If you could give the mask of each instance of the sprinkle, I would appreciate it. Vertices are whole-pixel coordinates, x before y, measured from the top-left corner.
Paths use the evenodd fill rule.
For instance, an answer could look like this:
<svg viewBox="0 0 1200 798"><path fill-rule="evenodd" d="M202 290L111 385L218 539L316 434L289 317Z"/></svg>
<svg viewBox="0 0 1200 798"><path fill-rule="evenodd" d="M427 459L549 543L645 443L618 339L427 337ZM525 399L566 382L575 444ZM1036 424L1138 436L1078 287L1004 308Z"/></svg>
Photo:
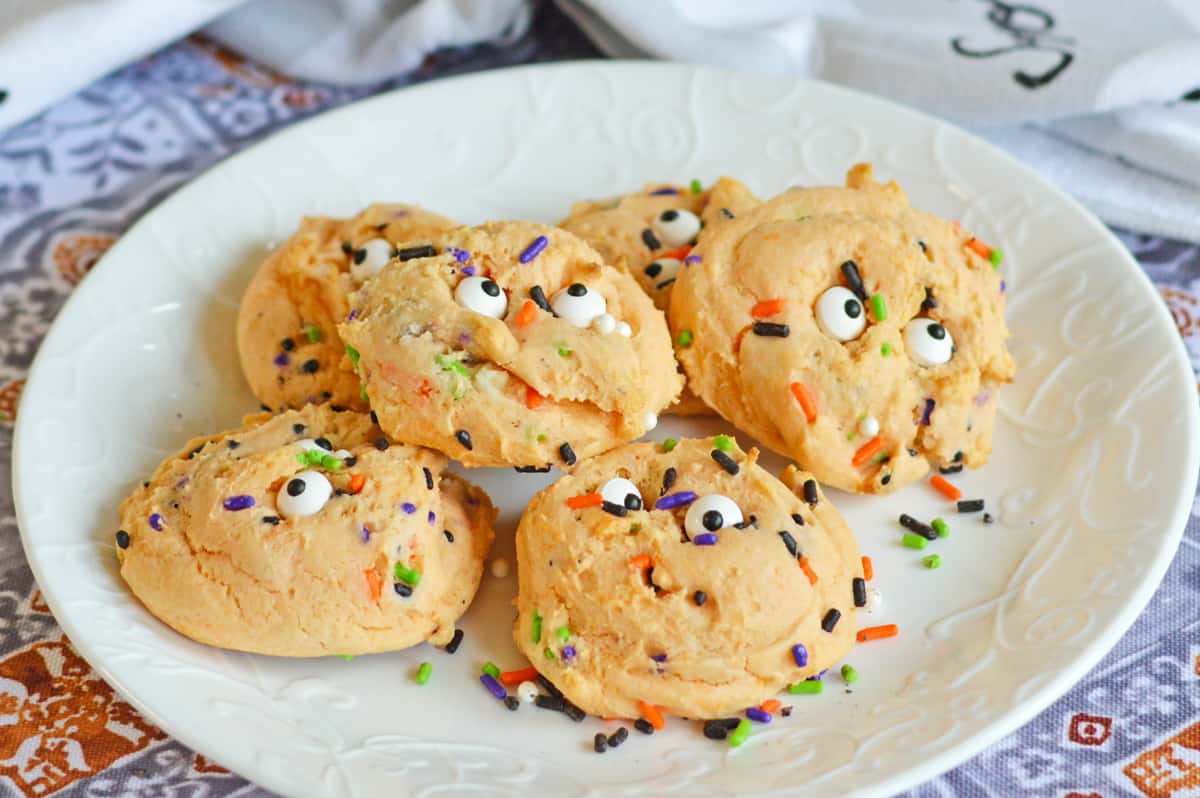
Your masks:
<svg viewBox="0 0 1200 798"><path fill-rule="evenodd" d="M382 451L386 451L390 445L386 438L382 437L378 437L374 442L374 446L377 450ZM426 469L427 474L429 469Z"/></svg>
<svg viewBox="0 0 1200 798"><path fill-rule="evenodd" d="M304 326L303 332L310 343L315 343L320 342L322 337L320 328L315 324L310 323Z"/></svg>
<svg viewBox="0 0 1200 798"><path fill-rule="evenodd" d="M572 509L580 509L590 507L601 506L604 502L603 496L599 493L591 493L573 496L567 499L566 505Z"/></svg>
<svg viewBox="0 0 1200 798"><path fill-rule="evenodd" d="M649 192L649 196L670 195L675 195L679 193L677 189L673 187L663 187L665 188L660 188L653 191Z"/></svg>
<svg viewBox="0 0 1200 798"><path fill-rule="evenodd" d="M501 683L507 686L517 685L523 682L535 680L539 674L534 667L527 667L527 668L500 673L498 678Z"/></svg>
<svg viewBox="0 0 1200 798"><path fill-rule="evenodd" d="M362 542L365 543L369 542L371 534L369 526L364 524L360 530L360 537Z"/></svg>
<svg viewBox="0 0 1200 798"><path fill-rule="evenodd" d="M427 514L427 523L431 524L431 525L435 523L436 519L436 513L430 509Z"/></svg>
<svg viewBox="0 0 1200 798"><path fill-rule="evenodd" d="M406 584L397 581L393 586L394 591L399 595L406 598L412 596L412 587Z"/></svg>
<svg viewBox="0 0 1200 798"><path fill-rule="evenodd" d="M526 300L514 318L514 323L516 327L521 328L527 327L533 323L536 318L537 308L537 304L532 300Z"/></svg>
<svg viewBox="0 0 1200 798"><path fill-rule="evenodd" d="M228 511L238 511L250 508L255 506L255 500L253 496L247 495L239 495L226 498L223 502L224 509Z"/></svg>
<svg viewBox="0 0 1200 798"><path fill-rule="evenodd" d="M496 678L498 678L500 674L499 668L492 661L486 661L481 668L481 672L489 674Z"/></svg>
<svg viewBox="0 0 1200 798"><path fill-rule="evenodd" d="M541 406L543 398L533 387L527 385L525 401L528 409L533 410Z"/></svg>
<svg viewBox="0 0 1200 798"><path fill-rule="evenodd" d="M792 646L792 655L797 667L803 668L807 666L808 662L808 652L806 648L803 644L798 643Z"/></svg>
<svg viewBox="0 0 1200 798"><path fill-rule="evenodd" d="M288 355L285 353L279 353L273 360L273 364L278 367L284 367L288 365L290 361Z"/></svg>
<svg viewBox="0 0 1200 798"><path fill-rule="evenodd" d="M851 260L847 260L841 266L841 271L850 289L863 303L869 299L856 263Z"/></svg>
<svg viewBox="0 0 1200 798"><path fill-rule="evenodd" d="M470 371L464 364L458 360L441 354L434 355L435 362L441 367L443 371L452 371L463 377L471 377Z"/></svg>
<svg viewBox="0 0 1200 798"><path fill-rule="evenodd" d="M148 521L151 527L156 531L161 531L163 523L163 516L158 513L154 513L149 516Z"/></svg>
<svg viewBox="0 0 1200 798"><path fill-rule="evenodd" d="M464 263L470 260L471 256L470 252L456 247L451 247L449 248L458 263Z"/></svg>
<svg viewBox="0 0 1200 798"><path fill-rule="evenodd" d="M464 637L464 632L460 629L456 629L452 638L448 644L444 648L445 653L452 655L456 653Z"/></svg>
<svg viewBox="0 0 1200 798"><path fill-rule="evenodd" d="M574 659L577 653L575 647L572 645L567 645L562 648L561 656L564 662Z"/></svg>
<svg viewBox="0 0 1200 798"><path fill-rule="evenodd" d="M568 357L572 354L572 350L564 344L559 344L556 348L557 354L562 357Z"/></svg>
<svg viewBox="0 0 1200 798"><path fill-rule="evenodd" d="M818 502L818 488L815 479L808 479L803 484L803 492L804 500L811 506L815 506Z"/></svg>
<svg viewBox="0 0 1200 798"><path fill-rule="evenodd" d="M894 637L898 635L898 627L894 624L888 624L873 627L869 627L861 629L857 632L856 638L859 643L864 642Z"/></svg>
<svg viewBox="0 0 1200 798"><path fill-rule="evenodd" d="M712 533L703 533L695 536L691 541L696 545L705 546L714 545L718 542L718 538L716 534Z"/></svg>
<svg viewBox="0 0 1200 798"><path fill-rule="evenodd" d="M694 339L692 331L686 329L679 332L676 341L677 345L681 348L689 348Z"/></svg>
<svg viewBox="0 0 1200 798"><path fill-rule="evenodd" d="M844 681L848 684L852 684L858 681L858 675L856 670L853 666L846 664L841 667L841 674Z"/></svg>
<svg viewBox="0 0 1200 798"><path fill-rule="evenodd" d="M361 474L352 475L347 488L347 493L354 495L360 493L364 486L366 481L365 475Z"/></svg>
<svg viewBox="0 0 1200 798"><path fill-rule="evenodd" d="M930 424L931 415L935 407L936 403L932 398L926 398L923 411L919 426L926 426Z"/></svg>
<svg viewBox="0 0 1200 798"><path fill-rule="evenodd" d="M818 680L807 680L807 679L788 686L787 690L791 694L802 694L813 695L822 694L824 690L824 685L822 681Z"/></svg>
<svg viewBox="0 0 1200 798"><path fill-rule="evenodd" d="M668 453L674 449L677 446L678 442L675 438L668 438L663 441L662 447L663 453Z"/></svg>
<svg viewBox="0 0 1200 798"><path fill-rule="evenodd" d="M828 633L832 633L840 619L841 615L840 611L836 609L830 609L823 618L821 624L823 630Z"/></svg>
<svg viewBox="0 0 1200 798"><path fill-rule="evenodd" d="M573 466L577 461L577 457L569 443L564 442L559 448L559 454L566 465Z"/></svg>
<svg viewBox="0 0 1200 798"><path fill-rule="evenodd" d="M643 229L642 236L641 235L643 241L650 250L656 250L661 248L661 243L650 228Z"/></svg>
<svg viewBox="0 0 1200 798"><path fill-rule="evenodd" d="M473 444L469 432L465 430L459 430L455 432L455 438L463 447L469 451L473 449Z"/></svg>
<svg viewBox="0 0 1200 798"><path fill-rule="evenodd" d="M962 472L964 468L962 463L938 468L939 473L945 475L957 474Z"/></svg>
<svg viewBox="0 0 1200 798"><path fill-rule="evenodd" d="M296 345L294 340L289 337L282 339L280 344L282 349L285 351L293 351Z"/></svg>
<svg viewBox="0 0 1200 798"><path fill-rule="evenodd" d="M561 694L557 695L537 695L534 702L538 708L561 712L565 709L565 702Z"/></svg>
<svg viewBox="0 0 1200 798"><path fill-rule="evenodd" d="M993 268L998 268L1004 258L1003 253L1000 249L993 248L987 257L993 266Z"/></svg>
<svg viewBox="0 0 1200 798"><path fill-rule="evenodd" d="M984 499L973 499L971 500L964 500L958 501L956 506L959 513L970 513L979 512L984 509Z"/></svg>
<svg viewBox="0 0 1200 798"><path fill-rule="evenodd" d="M704 723L703 728L703 733L708 739L719 740L725 740L731 727L727 726L725 720L709 720ZM737 724L741 722L741 719L733 719L732 728L736 728Z"/></svg>
<svg viewBox="0 0 1200 798"><path fill-rule="evenodd" d="M555 634L561 641L565 642L569 640L571 636L571 632L569 628L565 626L562 626L555 630Z"/></svg>
<svg viewBox="0 0 1200 798"><path fill-rule="evenodd" d="M863 575L864 573L864 579L868 580L872 580L874 576L873 564L871 558L867 556L862 556L861 560Z"/></svg>
<svg viewBox="0 0 1200 798"><path fill-rule="evenodd" d="M932 554L923 558L922 562L927 569L936 569L940 567L941 563L941 557L937 554Z"/></svg>
<svg viewBox="0 0 1200 798"><path fill-rule="evenodd" d="M773 714L781 709L782 702L776 699L771 699L763 702L759 707L762 711Z"/></svg>
<svg viewBox="0 0 1200 798"><path fill-rule="evenodd" d="M542 634L542 617L539 612L535 611L532 617L531 626L531 638L532 642L536 643L540 642Z"/></svg>
<svg viewBox="0 0 1200 798"><path fill-rule="evenodd" d="M985 512L982 517L982 522L985 524L992 524L994 521L994 517L989 513Z"/></svg>
<svg viewBox="0 0 1200 798"><path fill-rule="evenodd" d="M411 514L415 513L417 508L416 505L410 502L405 502L401 504L401 509L407 514Z"/></svg>
<svg viewBox="0 0 1200 798"><path fill-rule="evenodd" d="M941 518L934 518L930 525L936 533L938 537L944 538L950 536L950 531L947 523Z"/></svg>
<svg viewBox="0 0 1200 798"><path fill-rule="evenodd" d="M900 525L912 532L917 534L928 540L934 540L939 536L933 528L906 514L901 514L898 519Z"/></svg>
<svg viewBox="0 0 1200 798"><path fill-rule="evenodd" d="M417 246L400 249L397 252L396 257L401 261L431 257L435 256L437 253L436 249L431 245L426 244Z"/></svg>
<svg viewBox="0 0 1200 798"><path fill-rule="evenodd" d="M860 447L855 453L852 458L851 463L853 467L859 467L865 464L873 457L884 449L886 442L882 435L876 435Z"/></svg>
<svg viewBox="0 0 1200 798"><path fill-rule="evenodd" d="M989 259L991 254L990 248L984 243L973 237L966 242L964 246L982 258Z"/></svg>
<svg viewBox="0 0 1200 798"><path fill-rule="evenodd" d="M643 554L632 557L628 562L628 564L631 569L643 571L653 566L653 559L648 555Z"/></svg>
<svg viewBox="0 0 1200 798"><path fill-rule="evenodd" d="M519 263L526 264L537 258L536 257L547 248L549 242L547 237L543 235L535 238L519 256Z"/></svg>
<svg viewBox="0 0 1200 798"><path fill-rule="evenodd" d="M863 578L856 577L852 579L852 593L855 607L865 607L867 603L866 582Z"/></svg>
<svg viewBox="0 0 1200 798"><path fill-rule="evenodd" d="M628 513L628 509L624 505L603 500L600 506L603 511L612 515L620 517L625 517Z"/></svg>
<svg viewBox="0 0 1200 798"><path fill-rule="evenodd" d="M1000 290L1001 294L1005 294L1006 292L1006 280L1001 279L1000 284Z"/></svg>
<svg viewBox="0 0 1200 798"><path fill-rule="evenodd" d="M448 542L453 543L455 539L453 534L449 529L444 529L443 534Z"/></svg>
<svg viewBox="0 0 1200 798"><path fill-rule="evenodd" d="M881 322L886 320L888 316L888 312L885 297L881 294L877 293L871 296L870 301L873 313L877 322Z"/></svg>
<svg viewBox="0 0 1200 798"><path fill-rule="evenodd" d="M697 498L697 494L692 491L682 491L663 496L656 501L654 507L661 510L677 508L694 502Z"/></svg>
<svg viewBox="0 0 1200 798"><path fill-rule="evenodd" d="M692 179L690 182L690 189L692 194L698 194L702 192L702 185L700 179Z"/></svg>
<svg viewBox="0 0 1200 798"><path fill-rule="evenodd" d="M515 696L506 696L503 701L506 708L510 711L517 711L521 705L521 701Z"/></svg>
<svg viewBox="0 0 1200 798"><path fill-rule="evenodd" d="M661 493L666 493L675 484L677 477L677 472L674 467L670 467L663 473Z"/></svg>
<svg viewBox="0 0 1200 798"><path fill-rule="evenodd" d="M503 700L508 697L505 689L491 674L485 673L480 676L481 683L499 700Z"/></svg>
<svg viewBox="0 0 1200 798"><path fill-rule="evenodd" d="M395 581L416 587L415 586L419 585L421 578L421 573L415 569L405 567L402 563L397 562L394 567L394 571Z"/></svg>
<svg viewBox="0 0 1200 798"><path fill-rule="evenodd" d="M280 516L268 515L263 517L262 517L261 521L268 524L273 526L278 525L281 521Z"/></svg>
<svg viewBox="0 0 1200 798"><path fill-rule="evenodd" d="M684 260L685 265L690 265L701 262L702 259L701 256L694 254L689 254Z"/></svg>
<svg viewBox="0 0 1200 798"><path fill-rule="evenodd" d="M778 298L761 301L754 305L751 311L751 316L756 319L762 319L780 313L784 307L784 300Z"/></svg>
<svg viewBox="0 0 1200 798"><path fill-rule="evenodd" d="M305 373L312 374L316 373L319 369L319 361L316 359L309 359L304 362L302 368Z"/></svg>
<svg viewBox="0 0 1200 798"><path fill-rule="evenodd" d="M476 267L469 265L460 269L462 274L469 277L471 276L475 276L476 272Z"/></svg>
<svg viewBox="0 0 1200 798"><path fill-rule="evenodd" d="M771 714L757 707L751 707L746 710L746 717L754 721L761 723L769 723L772 718Z"/></svg>
<svg viewBox="0 0 1200 798"><path fill-rule="evenodd" d="M815 400L812 395L804 384L799 382L792 382L789 387L793 396L800 405L808 423L814 423L817 418L817 406Z"/></svg>
<svg viewBox="0 0 1200 798"><path fill-rule="evenodd" d="M716 462L728 473L732 475L738 474L740 469L739 465L728 455L719 449L715 449L710 452L712 459Z"/></svg>
<svg viewBox="0 0 1200 798"><path fill-rule="evenodd" d="M662 730L665 726L665 721L658 707L642 700L638 700L638 704L639 710L644 718L650 723L655 730Z"/></svg>
<svg viewBox="0 0 1200 798"><path fill-rule="evenodd" d="M739 747L744 743L749 735L751 725L749 719L743 719L735 729L728 735L728 742L731 747Z"/></svg>
<svg viewBox="0 0 1200 798"><path fill-rule="evenodd" d="M798 562L799 566L808 579L811 585L815 585L818 580L818 576L812 568L809 559L806 557L801 557Z"/></svg>
<svg viewBox="0 0 1200 798"><path fill-rule="evenodd" d="M913 533L906 533L902 536L901 543L906 547L920 550L925 548L927 544L927 538Z"/></svg>
<svg viewBox="0 0 1200 798"><path fill-rule="evenodd" d="M129 534L124 530L118 530L115 535L116 542L119 548L123 549L127 549L131 542Z"/></svg>
<svg viewBox="0 0 1200 798"><path fill-rule="evenodd" d="M785 338L790 335L790 327L786 324L780 324L760 321L755 323L752 328L753 333L758 336L765 337L774 337Z"/></svg>
<svg viewBox="0 0 1200 798"><path fill-rule="evenodd" d="M610 748L615 748L622 744L628 737L628 731L626 727L622 726L608 738L608 744Z"/></svg>
<svg viewBox="0 0 1200 798"><path fill-rule="evenodd" d="M934 475L929 481L932 486L951 501L956 501L961 498L961 491L956 487L939 475Z"/></svg>
<svg viewBox="0 0 1200 798"><path fill-rule="evenodd" d="M634 721L634 728L643 734L650 735L654 733L654 728L645 718L639 718Z"/></svg>
<svg viewBox="0 0 1200 798"><path fill-rule="evenodd" d="M778 534L785 546L790 556L795 557L798 550L797 543L793 536L786 530L781 530Z"/></svg>
<svg viewBox="0 0 1200 798"><path fill-rule="evenodd" d="M422 662L417 671L415 679L418 684L423 686L427 684L431 676L433 665L429 662Z"/></svg>
<svg viewBox="0 0 1200 798"><path fill-rule="evenodd" d="M529 294L530 298L538 307L547 312L553 314L552 308L544 292L543 288L539 285L535 285L530 289Z"/></svg>
<svg viewBox="0 0 1200 798"><path fill-rule="evenodd" d="M709 597L706 592L702 590L696 590L693 595L693 600L697 606L703 606Z"/></svg>
<svg viewBox="0 0 1200 798"><path fill-rule="evenodd" d="M720 211L721 216L728 219L731 219L735 218L733 213L726 208L722 207Z"/></svg>
<svg viewBox="0 0 1200 798"><path fill-rule="evenodd" d="M594 735L593 742L593 749L595 753L604 753L607 749L608 745L607 736L602 732L598 732Z"/></svg>

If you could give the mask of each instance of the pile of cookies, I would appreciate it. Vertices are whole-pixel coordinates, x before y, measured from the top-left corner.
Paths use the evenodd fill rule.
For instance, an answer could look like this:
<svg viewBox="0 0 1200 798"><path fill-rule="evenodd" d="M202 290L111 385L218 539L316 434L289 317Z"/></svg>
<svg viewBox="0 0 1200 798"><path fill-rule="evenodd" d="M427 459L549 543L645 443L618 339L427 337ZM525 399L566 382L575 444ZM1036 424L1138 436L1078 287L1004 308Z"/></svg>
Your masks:
<svg viewBox="0 0 1200 798"><path fill-rule="evenodd" d="M795 188L764 202L727 177L708 188L658 185L618 199L578 203L557 227L513 220L468 227L411 205L373 205L351 219L310 218L260 266L241 305L236 336L244 374L264 408L238 428L191 440L124 501L116 541L122 576L150 611L184 635L214 646L284 656L351 655L394 650L426 642L457 649L456 623L478 590L497 512L484 492L448 469L449 463L564 473L529 503L516 530L519 587L514 637L554 704L603 717L635 718L649 731L667 714L705 719L769 713L778 690L802 685L842 659L856 639L855 610L866 604L868 578L851 531L818 484L869 495L894 491L938 469L981 466L988 458L998 387L1012 378L998 253L950 222L911 207L898 185L876 183L868 165L857 165L843 187ZM665 413L714 413L796 463L776 478L732 437L636 442ZM516 707L500 679L487 672L483 683ZM746 731L716 720L712 737Z"/></svg>

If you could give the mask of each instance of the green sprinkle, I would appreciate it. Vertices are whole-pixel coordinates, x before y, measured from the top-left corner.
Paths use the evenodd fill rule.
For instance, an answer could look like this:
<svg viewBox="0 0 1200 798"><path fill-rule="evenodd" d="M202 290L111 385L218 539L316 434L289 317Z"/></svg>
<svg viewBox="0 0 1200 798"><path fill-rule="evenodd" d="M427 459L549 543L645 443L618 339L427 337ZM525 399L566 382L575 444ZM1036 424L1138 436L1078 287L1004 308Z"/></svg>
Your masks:
<svg viewBox="0 0 1200 798"><path fill-rule="evenodd" d="M884 451L875 456L872 460L873 463L882 463L887 462L890 458L890 453Z"/></svg>
<svg viewBox="0 0 1200 798"><path fill-rule="evenodd" d="M416 676L416 682L420 685L424 685L428 683L432 672L432 664L429 662L422 662L419 667Z"/></svg>
<svg viewBox="0 0 1200 798"><path fill-rule="evenodd" d="M678 441L673 438L668 438L663 441L663 453L671 452L677 445Z"/></svg>
<svg viewBox="0 0 1200 798"><path fill-rule="evenodd" d="M299 453L296 456L300 464L305 465L309 464L308 453L306 450L305 452Z"/></svg>
<svg viewBox="0 0 1200 798"><path fill-rule="evenodd" d="M572 350L563 344L557 344L557 353L562 357L568 357L572 354Z"/></svg>
<svg viewBox="0 0 1200 798"><path fill-rule="evenodd" d="M630 526L630 533L637 533L641 528L641 523L635 523Z"/></svg>
<svg viewBox="0 0 1200 798"><path fill-rule="evenodd" d="M906 547L914 549L925 549L927 544L926 538L911 532L903 535L901 542Z"/></svg>
<svg viewBox="0 0 1200 798"><path fill-rule="evenodd" d="M889 356L893 350L889 342L884 342L881 346L881 355L885 357Z"/></svg>
<svg viewBox="0 0 1200 798"><path fill-rule="evenodd" d="M555 652L549 647L544 648L544 652L546 659L551 660L556 659Z"/></svg>
<svg viewBox="0 0 1200 798"><path fill-rule="evenodd" d="M856 670L853 666L846 664L841 667L841 674L844 681L848 684L854 684L858 679L858 675Z"/></svg>
<svg viewBox="0 0 1200 798"><path fill-rule="evenodd" d="M701 193L703 189L701 181L698 179L692 179L690 183L690 189L693 194L697 194Z"/></svg>
<svg viewBox="0 0 1200 798"><path fill-rule="evenodd" d="M452 371L464 377L471 377L470 372L459 360L439 354L433 358L444 371Z"/></svg>
<svg viewBox="0 0 1200 798"><path fill-rule="evenodd" d="M536 441L540 443L544 442L547 440L547 436L544 434L538 434L536 437Z"/></svg>
<svg viewBox="0 0 1200 798"><path fill-rule="evenodd" d="M310 343L315 343L321 341L321 337L322 337L320 329L317 325L310 323L304 327L304 333Z"/></svg>
<svg viewBox="0 0 1200 798"><path fill-rule="evenodd" d="M993 248L990 252L989 259L992 264L994 269L997 269L1003 260L1003 252L999 249Z"/></svg>
<svg viewBox="0 0 1200 798"><path fill-rule="evenodd" d="M751 728L751 723L749 719L743 718L727 738L730 746L735 747L741 746L746 740L749 735Z"/></svg>
<svg viewBox="0 0 1200 798"><path fill-rule="evenodd" d="M565 626L562 626L557 629L555 633L556 635L561 641L566 642L571 638L571 632L569 628Z"/></svg>
<svg viewBox="0 0 1200 798"><path fill-rule="evenodd" d="M694 338L691 330L684 329L677 335L677 345L682 348L688 348L692 343Z"/></svg>
<svg viewBox="0 0 1200 798"><path fill-rule="evenodd" d="M939 517L932 520L930 525L935 531L939 537L944 538L950 536L950 531L948 525L943 519Z"/></svg>
<svg viewBox="0 0 1200 798"><path fill-rule="evenodd" d="M421 573L414 569L406 567L402 563L397 562L394 567L394 576L396 581L402 582L411 586L417 586L421 578Z"/></svg>
<svg viewBox="0 0 1200 798"><path fill-rule="evenodd" d="M350 360L352 367L357 368L360 358L360 354L354 347L349 344L345 344L346 352Z"/></svg>
<svg viewBox="0 0 1200 798"><path fill-rule="evenodd" d="M883 321L887 319L888 315L887 307L885 297L881 294L877 294L871 296L870 300L876 321Z"/></svg>
<svg viewBox="0 0 1200 798"><path fill-rule="evenodd" d="M342 460L331 454L323 454L320 459L320 465L327 470L334 471L340 470L344 464Z"/></svg>
<svg viewBox="0 0 1200 798"><path fill-rule="evenodd" d="M941 563L941 557L937 554L933 554L925 557L922 561L926 568L931 569L936 569L940 567Z"/></svg>
<svg viewBox="0 0 1200 798"><path fill-rule="evenodd" d="M732 451L734 447L734 441L730 436L721 434L723 435L718 435L713 438L713 444L715 448L721 451L726 452Z"/></svg>
<svg viewBox="0 0 1200 798"><path fill-rule="evenodd" d="M342 654L344 655L336 655L340 658L348 662L354 659L354 655L346 655Z"/></svg>
<svg viewBox="0 0 1200 798"><path fill-rule="evenodd" d="M481 669L481 672L490 675L494 678L499 678L500 670L497 665L490 661L486 661Z"/></svg>
<svg viewBox="0 0 1200 798"><path fill-rule="evenodd" d="M531 629L531 638L534 643L540 642L542 635L542 617L539 612L535 611L533 615Z"/></svg>
<svg viewBox="0 0 1200 798"><path fill-rule="evenodd" d="M852 431L847 434L847 441L853 441L856 436L856 432Z"/></svg>
<svg viewBox="0 0 1200 798"><path fill-rule="evenodd" d="M820 680L807 680L807 679L788 686L787 690L791 694L805 694L809 695L822 694L824 690L824 683Z"/></svg>
<svg viewBox="0 0 1200 798"><path fill-rule="evenodd" d="M368 397L366 384L362 383L360 386L360 398L365 401L368 401L369 397Z"/></svg>

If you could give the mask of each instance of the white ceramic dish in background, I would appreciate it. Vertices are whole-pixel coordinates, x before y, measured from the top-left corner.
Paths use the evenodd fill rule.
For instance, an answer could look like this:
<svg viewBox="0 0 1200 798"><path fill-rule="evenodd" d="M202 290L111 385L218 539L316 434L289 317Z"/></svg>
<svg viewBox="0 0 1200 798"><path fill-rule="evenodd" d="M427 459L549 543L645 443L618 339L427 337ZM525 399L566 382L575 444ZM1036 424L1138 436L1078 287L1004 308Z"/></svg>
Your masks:
<svg viewBox="0 0 1200 798"><path fill-rule="evenodd" d="M266 787L291 795L881 795L907 787L948 768L1029 719L1096 663L1144 607L1177 546L1198 468L1196 385L1168 314L1133 260L1094 218L1020 165L950 125L876 99L817 83L652 63L576 63L496 72L439 82L379 97L301 124L225 162L172 196L127 233L79 288L47 336L28 381L18 423L14 486L25 549L46 599L76 647L105 678L154 722L190 746ZM122 586L112 548L117 504L132 486L191 435L228 427L257 406L240 377L234 343L235 308L254 267L305 213L349 214L372 200L416 201L471 223L493 217L560 218L573 200L637 189L644 181L739 176L765 196L794 183L840 183L848 165L873 160L881 177L899 179L916 204L955 219L1004 252L1018 381L1003 393L993 462L956 480L969 496L986 497L998 521L986 527L974 516L948 516L954 535L936 544L944 566L927 572L918 554L897 546L896 514L947 515L948 505L921 483L885 500L834 495L875 564L885 606L864 623L898 622L901 638L856 647L849 658L862 677L851 693L830 673L825 695L789 697L797 712L762 728L739 750L704 739L693 724L677 721L651 739L635 733L622 749L600 757L590 752L590 736L605 725L527 708L511 715L476 682L482 661L522 667L509 636L515 580L489 577L463 623L467 641L455 657L427 647L358 659L284 660L226 652L193 644L154 620ZM525 500L551 476L474 472L502 508L496 553L511 558L511 534ZM721 422L666 422L654 437L728 430ZM416 687L411 672L425 658L435 663L431 684Z"/></svg>

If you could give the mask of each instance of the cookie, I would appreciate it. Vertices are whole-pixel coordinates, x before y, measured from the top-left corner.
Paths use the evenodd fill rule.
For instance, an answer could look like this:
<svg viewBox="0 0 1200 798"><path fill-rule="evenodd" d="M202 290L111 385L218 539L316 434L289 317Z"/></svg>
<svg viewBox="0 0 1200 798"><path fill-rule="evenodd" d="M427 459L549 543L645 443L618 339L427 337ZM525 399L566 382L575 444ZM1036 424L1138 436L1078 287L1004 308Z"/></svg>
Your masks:
<svg viewBox="0 0 1200 798"><path fill-rule="evenodd" d="M353 296L350 316L339 327L382 428L393 438L439 450L468 466L564 467L643 435L682 389L664 317L629 275L605 263L583 240L556 228L524 222L494 222L478 227L464 227L431 237L419 254L392 263Z"/></svg>
<svg viewBox="0 0 1200 798"><path fill-rule="evenodd" d="M805 473L788 474L800 494L811 490L811 505L756 464L757 450L744 454L730 437L681 441L668 452L658 443L635 443L590 459L531 499L516 532L519 585L514 636L520 650L570 701L591 714L606 717L639 717L644 702L676 716L716 718L760 704L786 685L823 671L844 656L855 639L855 595L866 596L855 538L835 508Z"/></svg>
<svg viewBox="0 0 1200 798"><path fill-rule="evenodd" d="M367 410L360 384L345 360L344 349L335 327L348 311L347 297L361 281L378 271L404 242L427 237L430 233L455 226L449 219L410 205L375 203L351 219L306 217L297 231L262 264L247 289L239 309L237 337L241 366L253 393L266 406L276 410L324 401L358 410Z"/></svg>
<svg viewBox="0 0 1200 798"><path fill-rule="evenodd" d="M681 270L672 294L669 317L674 333L692 342L677 353L694 391L724 417L811 472L822 483L861 493L887 493L923 477L932 466L950 470L983 465L990 452L998 388L1013 378L1015 367L1006 347L1004 284L997 269L1000 258L956 224L911 207L898 185L874 183L869 165L858 165L848 173L847 187L797 188L740 213L704 237L693 253L700 260Z"/></svg>
<svg viewBox="0 0 1200 798"><path fill-rule="evenodd" d="M730 217L746 205L757 202L745 186L736 180L723 177L709 190L696 190L670 184L650 184L640 192L609 199L577 202L559 226L577 235L593 246L605 261L631 274L662 311L667 309L671 290L680 267L688 257L702 229ZM712 410L686 389L669 412L681 415L711 414Z"/></svg>
<svg viewBox="0 0 1200 798"><path fill-rule="evenodd" d="M424 641L446 644L478 587L496 513L485 493L446 470L447 458L430 450L388 443L366 415L310 405L298 411L249 417L241 428L193 440L166 461L122 503L116 542L122 577L145 606L162 621L195 641L225 648L282 656L353 655L401 649Z"/></svg>

